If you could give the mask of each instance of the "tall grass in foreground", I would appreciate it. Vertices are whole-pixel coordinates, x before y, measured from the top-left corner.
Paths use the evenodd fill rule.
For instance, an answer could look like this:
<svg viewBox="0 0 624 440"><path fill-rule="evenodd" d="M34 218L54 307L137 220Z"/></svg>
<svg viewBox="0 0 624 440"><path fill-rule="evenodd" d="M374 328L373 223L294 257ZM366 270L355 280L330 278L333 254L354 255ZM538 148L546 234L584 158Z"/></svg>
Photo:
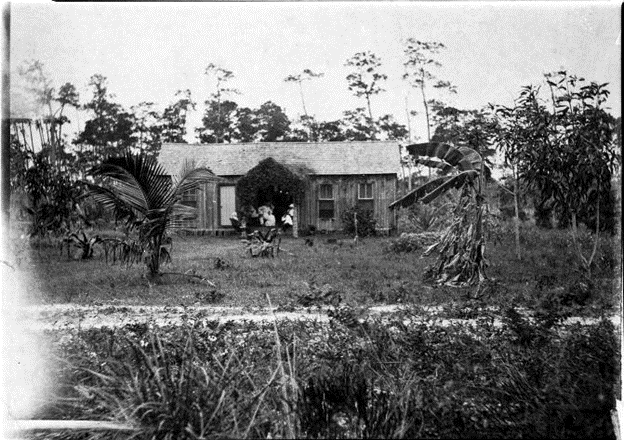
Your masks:
<svg viewBox="0 0 624 440"><path fill-rule="evenodd" d="M78 331L61 336L50 333L59 356L66 360L66 367L58 372L59 396L64 398L64 417L112 420L136 425L135 439L264 438L293 437L312 438L615 438L610 420L618 371L616 337L612 323L605 320L593 325L562 326L552 322L532 322L511 310L499 328L485 318L474 323L443 327L404 313L383 321L345 322L333 318L329 324L310 322L281 322L276 324L199 322L183 327L151 328L146 325L127 326L116 330L98 329ZM57 416L47 407L38 417Z"/></svg>
<svg viewBox="0 0 624 440"><path fill-rule="evenodd" d="M268 432L278 433L282 436L294 437L294 433L286 407L292 400L287 393L281 397L278 390L286 385L282 381L285 375L282 365L265 365L265 374L259 374L248 361L242 362L236 350L229 350L219 356L206 353L200 355L197 350L197 334L191 327L186 336L179 340L165 344L158 331L149 331L138 341L125 337L123 341L125 354L124 358L116 357L100 364L98 370L85 367L84 371L90 376L89 384L75 386L82 405L95 404L90 407L102 410L102 415L138 427L137 431L132 435L125 434L123 438L180 439L231 438L250 438L266 437ZM266 407L277 408L278 402L284 405L284 412L273 417L266 413ZM286 426L270 426L286 416ZM211 359L201 359L204 355Z"/></svg>

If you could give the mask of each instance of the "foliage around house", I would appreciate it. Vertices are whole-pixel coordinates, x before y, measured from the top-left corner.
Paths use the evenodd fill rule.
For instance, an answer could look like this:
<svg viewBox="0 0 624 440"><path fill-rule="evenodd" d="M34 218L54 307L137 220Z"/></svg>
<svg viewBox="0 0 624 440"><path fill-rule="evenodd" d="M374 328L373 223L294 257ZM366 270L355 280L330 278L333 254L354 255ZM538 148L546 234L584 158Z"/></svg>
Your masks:
<svg viewBox="0 0 624 440"><path fill-rule="evenodd" d="M245 215L245 209L250 206L256 207L263 203L269 202L271 200L260 200L262 193L276 194L281 193L292 198L293 202L297 202L303 194L304 188L305 174L302 172L294 172L270 157L261 161L236 183L236 192L238 199L238 203Z"/></svg>

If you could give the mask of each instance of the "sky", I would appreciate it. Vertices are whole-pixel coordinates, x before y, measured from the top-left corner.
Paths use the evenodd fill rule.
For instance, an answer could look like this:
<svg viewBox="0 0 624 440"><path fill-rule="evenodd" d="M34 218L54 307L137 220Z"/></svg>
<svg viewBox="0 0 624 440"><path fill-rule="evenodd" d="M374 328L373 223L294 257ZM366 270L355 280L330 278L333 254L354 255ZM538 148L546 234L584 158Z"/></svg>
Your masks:
<svg viewBox="0 0 624 440"><path fill-rule="evenodd" d="M40 59L56 87L68 82L75 84L84 103L91 97L87 84L91 75L99 73L108 78L109 90L126 109L143 101L156 102L161 108L173 102L176 90L190 89L195 100L202 103L214 92L214 83L203 72L210 62L232 71L236 77L228 84L242 93L232 97L239 105L256 108L269 99L282 107L292 120L303 112L298 86L283 80L308 68L325 76L303 84L308 112L323 120L339 119L344 111L366 106L363 98L356 98L347 88L345 61L357 52L372 51L383 61L380 71L389 75L384 92L371 98L374 117L389 113L406 125L406 106L421 113L412 123L418 136L424 137L423 109L418 92L402 81L403 45L406 38L443 43L447 48L437 57L442 67L436 70L436 76L457 86L457 95L431 95L459 108L476 109L491 103L511 105L521 86L541 83L544 73L563 69L592 81L611 83L608 105L615 116L621 115L620 4L609 2L494 3L310 2L281 3L91 3L14 3L11 7L11 69L27 60ZM69 114L73 129L79 129L89 115ZM200 122L203 105L190 118L190 133ZM13 114L28 110L14 99ZM17 75L13 75L16 92L19 86Z"/></svg>

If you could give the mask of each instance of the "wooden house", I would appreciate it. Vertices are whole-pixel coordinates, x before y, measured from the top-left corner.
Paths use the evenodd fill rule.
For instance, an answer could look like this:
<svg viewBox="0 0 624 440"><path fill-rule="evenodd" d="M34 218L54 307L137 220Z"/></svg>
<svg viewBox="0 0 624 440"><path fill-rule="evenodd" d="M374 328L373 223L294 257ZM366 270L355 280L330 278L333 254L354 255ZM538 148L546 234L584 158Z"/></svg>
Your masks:
<svg viewBox="0 0 624 440"><path fill-rule="evenodd" d="M236 194L236 183L265 160L269 158L301 177L304 183L304 192L296 197L281 197L281 204L294 203L299 231L304 231L313 228L319 231L339 231L343 229L342 214L351 207L358 206L373 211L378 230L386 232L395 228L394 214L387 206L397 198L397 178L400 167L400 145L394 141L372 141L368 142L335 142L313 143L291 142L222 144L163 144L158 160L170 175L178 174L186 161L192 161L195 167L205 166L222 178L221 182L204 186L203 190L185 195L183 203L197 207L198 217L187 226L200 231L217 234L231 229L230 215L234 212L243 213L245 209L240 203L241 196ZM276 218L281 218L279 208L275 206ZM282 211L288 208L281 206Z"/></svg>

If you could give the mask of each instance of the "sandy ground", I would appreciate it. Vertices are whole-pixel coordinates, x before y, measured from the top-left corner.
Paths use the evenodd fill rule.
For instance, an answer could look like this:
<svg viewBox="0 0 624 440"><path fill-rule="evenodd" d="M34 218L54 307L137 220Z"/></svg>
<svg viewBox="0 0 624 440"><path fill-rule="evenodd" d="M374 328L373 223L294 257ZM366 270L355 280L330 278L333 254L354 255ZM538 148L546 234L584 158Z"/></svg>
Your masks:
<svg viewBox="0 0 624 440"><path fill-rule="evenodd" d="M186 307L104 305L85 306L70 305L43 305L39 306L25 306L14 309L14 319L27 329L60 330L64 328L84 328L117 327L133 323L151 323L156 326L179 325L185 322L195 322L199 320L212 321L217 320L221 322L238 321L272 322L274 320L312 320L326 323L329 319L326 307L299 308L287 311L265 308L252 309L239 307L200 306ZM401 310L403 306L397 305L371 307L366 311L368 315L384 316ZM431 323L444 326L456 323L476 323L473 319L446 319L441 317ZM573 317L566 320L565 324L590 324L597 321L592 318ZM441 312L442 307L431 307L423 311L422 318L427 321ZM621 321L620 316L612 316L612 322L619 328ZM496 318L493 325L501 325L500 319Z"/></svg>

